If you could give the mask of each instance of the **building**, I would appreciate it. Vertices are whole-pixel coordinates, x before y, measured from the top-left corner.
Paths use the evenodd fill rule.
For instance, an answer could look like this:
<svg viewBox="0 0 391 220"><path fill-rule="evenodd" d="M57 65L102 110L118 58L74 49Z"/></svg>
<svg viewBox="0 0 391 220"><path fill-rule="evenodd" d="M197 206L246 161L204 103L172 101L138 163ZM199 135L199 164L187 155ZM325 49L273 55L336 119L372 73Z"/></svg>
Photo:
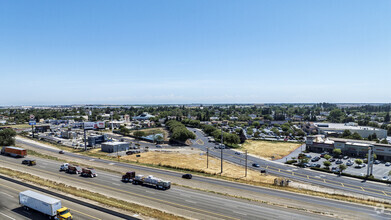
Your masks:
<svg viewBox="0 0 391 220"><path fill-rule="evenodd" d="M327 138L323 135L315 135L311 136L307 136L306 144L307 150L314 152L327 152L331 153L335 148L340 149L343 155L365 158L367 154L370 147L373 146L374 153L377 155L377 159L385 161L391 161L391 145L385 144L380 144L372 141L356 140L337 138Z"/></svg>
<svg viewBox="0 0 391 220"><path fill-rule="evenodd" d="M134 120L150 120L148 119L152 118L156 116L150 114L146 112L143 113L138 116L133 117Z"/></svg>
<svg viewBox="0 0 391 220"><path fill-rule="evenodd" d="M345 130L349 130L352 134L353 133L357 132L362 138L368 138L369 135L371 135L375 133L378 139L382 139L387 138L387 130L365 126L359 126L355 123L344 123L346 124L340 123L314 123L315 126L318 130L319 134L332 135L338 135L342 134Z"/></svg>
<svg viewBox="0 0 391 220"><path fill-rule="evenodd" d="M45 132L50 131L51 128L50 125L36 125L35 128L35 132Z"/></svg>
<svg viewBox="0 0 391 220"><path fill-rule="evenodd" d="M129 150L130 146L130 143L126 142L105 142L101 144L101 150L104 152L111 153L116 152L125 151Z"/></svg>
<svg viewBox="0 0 391 220"><path fill-rule="evenodd" d="M96 144L100 144L104 142L108 141L108 138L106 134L102 134L104 135L93 135L88 137L88 146L92 147L96 145Z"/></svg>
<svg viewBox="0 0 391 220"><path fill-rule="evenodd" d="M130 123L130 116L127 114L125 115L124 116L125 123Z"/></svg>

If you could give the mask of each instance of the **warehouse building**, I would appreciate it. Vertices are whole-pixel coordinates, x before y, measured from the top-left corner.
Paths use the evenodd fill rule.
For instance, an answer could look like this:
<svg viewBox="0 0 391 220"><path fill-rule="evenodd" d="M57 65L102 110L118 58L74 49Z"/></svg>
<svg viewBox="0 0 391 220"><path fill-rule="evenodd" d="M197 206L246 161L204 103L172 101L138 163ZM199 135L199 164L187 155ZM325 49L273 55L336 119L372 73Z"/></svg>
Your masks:
<svg viewBox="0 0 391 220"><path fill-rule="evenodd" d="M350 122L350 123L315 123L314 124L320 134L329 135L329 136L338 135L342 134L345 130L349 130L352 134L353 133L357 132L362 138L367 138L371 135L376 134L377 138L382 139L387 138L387 131L388 130L371 127L365 126L359 126L355 123Z"/></svg>
<svg viewBox="0 0 391 220"><path fill-rule="evenodd" d="M130 143L126 142L105 142L101 144L101 150L104 152L111 153L116 152L125 151L129 150L130 146Z"/></svg>
<svg viewBox="0 0 391 220"><path fill-rule="evenodd" d="M106 134L102 134L104 135L93 135L88 137L88 146L93 147L97 144L100 144L104 142L108 141L108 138Z"/></svg>

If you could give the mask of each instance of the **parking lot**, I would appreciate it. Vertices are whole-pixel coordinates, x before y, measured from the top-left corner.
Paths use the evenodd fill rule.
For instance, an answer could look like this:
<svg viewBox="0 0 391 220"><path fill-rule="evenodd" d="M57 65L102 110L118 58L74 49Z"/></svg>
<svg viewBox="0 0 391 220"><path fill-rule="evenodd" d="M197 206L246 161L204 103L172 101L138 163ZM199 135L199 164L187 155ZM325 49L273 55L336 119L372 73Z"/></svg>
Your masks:
<svg viewBox="0 0 391 220"><path fill-rule="evenodd" d="M384 161L380 161L380 164L374 164L373 167L373 174L375 178L380 179L385 176L388 176L389 171L391 170L391 166L386 166ZM361 168L356 168L357 164L355 162L352 166L347 166L347 169L343 172L355 175L366 175L367 171L367 164L365 164L365 167ZM357 159L359 159L363 160L363 158L356 158L350 157L347 159L342 159L341 158L342 164L346 165L346 164L349 160L353 162ZM320 164L322 168L323 166L324 168L323 162L326 161L323 157L319 161L315 162L311 162L311 160L307 163L314 164ZM336 163L340 163L336 161L341 160L335 158L335 162L331 162L331 164L330 168L335 167L339 167L337 166L341 165ZM311 158L313 158L317 156L320 157L320 153L306 153L306 155L311 155Z"/></svg>

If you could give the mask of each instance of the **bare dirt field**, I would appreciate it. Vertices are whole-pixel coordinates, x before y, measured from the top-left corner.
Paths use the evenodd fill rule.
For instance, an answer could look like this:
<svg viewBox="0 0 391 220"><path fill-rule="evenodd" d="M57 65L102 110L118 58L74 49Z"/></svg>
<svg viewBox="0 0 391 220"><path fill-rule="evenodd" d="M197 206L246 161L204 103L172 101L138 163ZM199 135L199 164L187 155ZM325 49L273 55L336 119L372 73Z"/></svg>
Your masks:
<svg viewBox="0 0 391 220"><path fill-rule="evenodd" d="M216 158L209 157L209 168L207 168L207 157L205 153L195 153L188 151L177 152L163 151L161 152L155 151L153 152L140 153L140 157L136 157L136 155L130 155L121 157L121 159L124 159L136 162L153 164L158 165L176 167L195 171L199 171L212 174L219 174L221 169L220 166L220 160ZM244 177L245 172L243 167L229 163L225 162L223 164L223 176L252 181L256 182L269 183L273 183L275 177L270 175L266 176L257 171L249 170L247 177Z"/></svg>
<svg viewBox="0 0 391 220"><path fill-rule="evenodd" d="M284 142L270 141L262 141L248 140L242 145L241 150L248 150L248 153L251 154L270 160L280 159L289 154L296 149L302 145L299 143Z"/></svg>

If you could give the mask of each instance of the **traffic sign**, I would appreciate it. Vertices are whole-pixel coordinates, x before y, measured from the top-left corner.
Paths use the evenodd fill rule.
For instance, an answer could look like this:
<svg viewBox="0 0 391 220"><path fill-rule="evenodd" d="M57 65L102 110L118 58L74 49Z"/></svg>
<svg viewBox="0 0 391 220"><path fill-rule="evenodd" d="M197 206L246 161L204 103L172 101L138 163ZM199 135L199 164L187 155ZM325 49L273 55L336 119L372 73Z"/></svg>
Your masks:
<svg viewBox="0 0 391 220"><path fill-rule="evenodd" d="M36 121L34 120L30 120L29 123L29 125L36 125Z"/></svg>

